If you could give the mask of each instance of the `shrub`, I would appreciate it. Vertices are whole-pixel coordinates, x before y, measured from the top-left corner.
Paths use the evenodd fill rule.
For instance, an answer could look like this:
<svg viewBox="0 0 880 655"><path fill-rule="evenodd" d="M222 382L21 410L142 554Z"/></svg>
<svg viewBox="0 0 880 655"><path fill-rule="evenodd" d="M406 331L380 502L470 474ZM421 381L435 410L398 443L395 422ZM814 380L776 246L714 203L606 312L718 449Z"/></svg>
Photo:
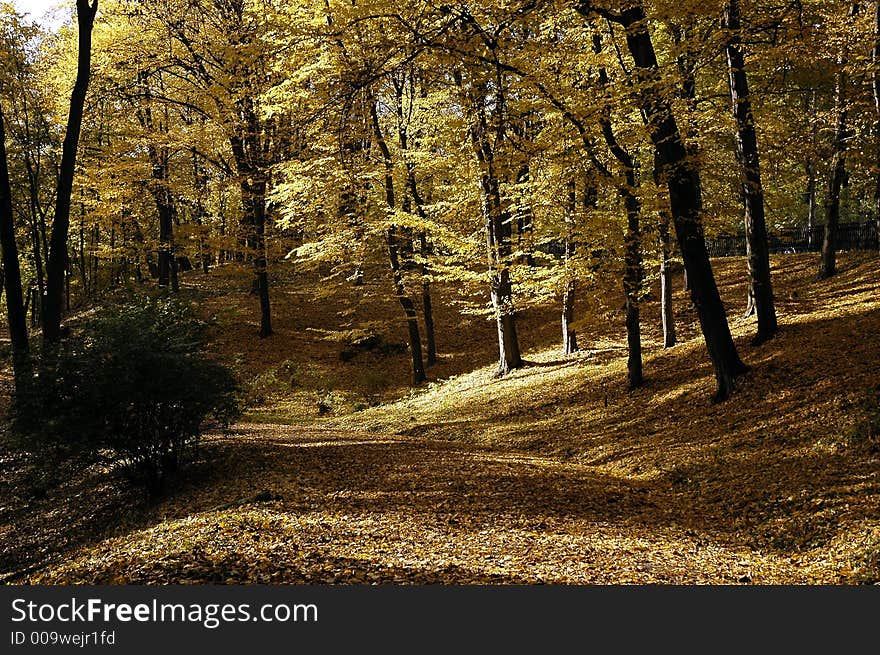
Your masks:
<svg viewBox="0 0 880 655"><path fill-rule="evenodd" d="M65 455L101 456L123 466L145 484L151 496L159 495L164 489L166 478L197 451L200 434L209 418L226 427L238 414L237 385L231 371L205 355L205 324L197 319L188 307L174 300L139 297L99 311L84 329L66 341L56 352L40 354L32 380L17 397L13 422L17 433L27 438L30 447Z"/></svg>

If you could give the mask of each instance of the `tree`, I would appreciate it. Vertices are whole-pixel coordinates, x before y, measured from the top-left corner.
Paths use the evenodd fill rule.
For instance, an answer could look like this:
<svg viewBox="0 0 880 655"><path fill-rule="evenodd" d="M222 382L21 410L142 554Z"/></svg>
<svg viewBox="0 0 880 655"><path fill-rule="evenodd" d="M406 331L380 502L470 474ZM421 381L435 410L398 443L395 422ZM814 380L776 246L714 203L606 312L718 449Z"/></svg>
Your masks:
<svg viewBox="0 0 880 655"><path fill-rule="evenodd" d="M19 16L4 11L0 16L0 63L0 88L4 92L0 97L0 251L2 255L2 289L5 293L6 307L16 389L19 390L27 375L29 364L29 345L24 297L17 239L13 195L7 150L6 118L3 106L9 99L5 93L15 85L6 76L20 67L26 56L23 50L22 35L28 32Z"/></svg>
<svg viewBox="0 0 880 655"><path fill-rule="evenodd" d="M571 179L568 183L568 199L564 215L565 230L563 238L563 254L565 270L564 285L562 296L562 312L561 316L562 330L563 354L568 355L575 353L579 350L576 333L573 328L577 280L572 270L572 263L575 247L573 235L574 231L573 224L577 209L577 182Z"/></svg>
<svg viewBox="0 0 880 655"><path fill-rule="evenodd" d="M271 185L271 168L283 154L289 138L283 117L267 111L267 94L280 82L275 59L283 47L271 39L277 21L284 21L284 15L275 4L257 6L247 0L223 0L206 2L172 3L162 7L140 2L135 11L138 21L144 29L164 33L171 55L168 64L178 80L189 86L190 98L163 98L167 102L186 105L192 111L211 121L221 132L228 145L240 197L241 217L238 227L241 257L250 263L253 275L253 292L259 298L260 338L273 334L266 235L271 223L267 201Z"/></svg>
<svg viewBox="0 0 880 655"><path fill-rule="evenodd" d="M625 263L623 281L625 297L626 326L628 350L628 376L630 389L635 389L643 384L643 371L639 305L643 275L641 252L641 231L640 226L641 204L639 200L634 158L619 143L607 110L599 118L603 137L609 150L618 162L623 172L623 183L616 186L623 200L627 218L627 224L625 240ZM598 72L598 83L603 87L608 85L609 79L605 68L600 68ZM595 52L600 53L602 48L601 36L594 32L593 43Z"/></svg>
<svg viewBox="0 0 880 655"><path fill-rule="evenodd" d="M874 43L871 53L872 75L872 89L875 113L874 131L876 155L875 166L875 182L874 197L876 229L878 237L878 247L880 247L880 2L875 2L875 9L873 25L874 35Z"/></svg>
<svg viewBox="0 0 880 655"><path fill-rule="evenodd" d="M844 40L837 56L837 71L835 84L834 103L836 118L832 148L831 173L829 177L825 206L825 225L818 276L822 280L836 275L837 234L840 215L840 197L846 173L847 140L849 128L849 118L848 95L849 77L846 70L848 63L848 48ZM859 4L852 4L849 13L849 22L859 11Z"/></svg>
<svg viewBox="0 0 880 655"><path fill-rule="evenodd" d="M727 33L725 49L729 73L728 78L733 113L736 123L736 154L740 167L741 191L744 202L748 267L750 279L749 292L749 304L758 315L758 332L752 344L757 345L771 339L778 330L771 280L768 243L764 209L764 197L760 166L760 157L745 65L745 59L741 46L741 25L739 0L727 0L723 10L723 26Z"/></svg>
<svg viewBox="0 0 880 655"><path fill-rule="evenodd" d="M500 172L498 168L497 150L503 146L505 137L503 95L490 99L487 86L483 82L470 80L466 87L461 73L457 73L457 82L462 90L470 120L469 132L474 151L480 166L481 174L480 184L482 209L485 225L490 284L490 294L496 318L499 352L498 375L504 375L523 365L519 344L510 268L512 264L511 223L509 212L501 192Z"/></svg>
<svg viewBox="0 0 880 655"><path fill-rule="evenodd" d="M3 285L6 296L8 322L13 358L13 368L16 380L16 387L19 388L26 372L29 347L26 318L24 306L18 249L16 240L12 200L12 196L5 144L6 140L5 123L2 107L0 105L0 249L2 249L3 273Z"/></svg>
<svg viewBox="0 0 880 655"><path fill-rule="evenodd" d="M637 70L644 111L660 165L662 178L669 189L671 214L688 277L692 300L697 310L705 342L715 370L717 401L726 399L733 391L736 378L748 370L741 360L730 333L725 310L718 291L705 243L701 218L702 196L699 171L689 157L670 104L656 84L659 66L647 24L645 12L641 2L628 5L618 13L593 6L591 2L579 2L576 6L579 12L589 17L597 13L604 18L621 24L626 31L627 46Z"/></svg>
<svg viewBox="0 0 880 655"><path fill-rule="evenodd" d="M397 226L392 222L386 229L386 239L396 295L406 317L409 336L409 346L412 363L412 381L415 386L424 381L426 377L422 353L422 347L415 305L408 295L404 284L400 259L400 251ZM394 184L394 170L393 161L380 124L376 99L372 96L369 110L377 144L381 152L384 168L384 182L386 202L392 217L396 209L396 200Z"/></svg>
<svg viewBox="0 0 880 655"><path fill-rule="evenodd" d="M60 338L65 274L69 265L67 245L70 223L70 208L79 139L82 126L84 105L90 76L92 31L99 0L93 0L91 4L86 0L76 0L77 22L79 28L77 73L71 97L58 180L46 274L46 291L42 315L43 340L49 346L56 344Z"/></svg>

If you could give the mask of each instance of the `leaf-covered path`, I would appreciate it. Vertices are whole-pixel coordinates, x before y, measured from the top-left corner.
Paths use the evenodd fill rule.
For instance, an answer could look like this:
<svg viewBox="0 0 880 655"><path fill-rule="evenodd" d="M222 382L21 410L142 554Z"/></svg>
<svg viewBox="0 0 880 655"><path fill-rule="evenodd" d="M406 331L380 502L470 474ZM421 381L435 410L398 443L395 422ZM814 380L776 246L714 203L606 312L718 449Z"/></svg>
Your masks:
<svg viewBox="0 0 880 655"><path fill-rule="evenodd" d="M153 509L157 525L97 543L59 566L34 577L37 582L141 583L204 582L252 583L375 582L449 583L676 583L805 582L815 574L788 557L726 546L706 528L705 517L691 516L674 493L611 477L590 466L462 444L344 432L317 431L273 425L243 425L235 436L213 438L208 447L221 462L204 491L193 489Z"/></svg>

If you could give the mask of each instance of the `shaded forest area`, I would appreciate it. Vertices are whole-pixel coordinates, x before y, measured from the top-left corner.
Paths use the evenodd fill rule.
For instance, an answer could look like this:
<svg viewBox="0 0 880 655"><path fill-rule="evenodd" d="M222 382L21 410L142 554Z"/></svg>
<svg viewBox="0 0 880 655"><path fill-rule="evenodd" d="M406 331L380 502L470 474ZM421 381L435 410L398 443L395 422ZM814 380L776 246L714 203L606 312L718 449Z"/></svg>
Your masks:
<svg viewBox="0 0 880 655"><path fill-rule="evenodd" d="M880 361L877 355L880 205L880 3L726 1L720 2L541 0L469 3L234 0L170 0L160 3L75 0L61 5L53 21L39 21L0 3L0 239L5 325L0 479L0 579L8 583L877 583L880 579Z"/></svg>

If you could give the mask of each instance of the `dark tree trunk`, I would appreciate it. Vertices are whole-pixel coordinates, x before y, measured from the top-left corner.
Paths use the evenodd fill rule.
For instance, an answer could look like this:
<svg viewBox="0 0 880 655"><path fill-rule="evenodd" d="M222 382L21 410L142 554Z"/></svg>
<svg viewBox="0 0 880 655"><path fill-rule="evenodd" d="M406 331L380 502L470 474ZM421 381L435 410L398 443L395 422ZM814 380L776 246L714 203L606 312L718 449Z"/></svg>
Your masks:
<svg viewBox="0 0 880 655"><path fill-rule="evenodd" d="M840 197L846 171L846 134L848 127L848 112L846 106L846 87L848 80L844 70L845 58L841 55L838 59L839 71L837 77L835 93L835 105L837 109L837 121L833 143L833 151L831 163L831 171L825 204L825 224L818 275L819 279L826 279L836 274L836 263L837 235L840 213Z"/></svg>
<svg viewBox="0 0 880 655"><path fill-rule="evenodd" d="M85 252L85 208L81 189L80 198L79 243L78 256L78 262L82 284L84 298L89 298L89 282Z"/></svg>
<svg viewBox="0 0 880 655"><path fill-rule="evenodd" d="M579 351L576 332L572 326L574 319L574 308L576 296L576 281L570 280L566 282L562 300L562 325L563 355L570 355Z"/></svg>
<svg viewBox="0 0 880 655"><path fill-rule="evenodd" d="M733 113L737 125L736 142L736 155L740 166L741 190L744 201L748 268L750 279L749 297L758 317L758 329L753 344L757 345L774 337L778 329L772 288L759 152L743 52L741 47L739 0L727 0L724 10L723 26L728 32L726 48L729 84Z"/></svg>
<svg viewBox="0 0 880 655"><path fill-rule="evenodd" d="M840 214L840 197L846 173L846 159L848 123L848 90L849 80L846 70L848 55L846 44L841 47L837 60L837 72L835 88L835 106L837 117L832 147L831 173L828 183L827 197L825 203L825 224L818 277L823 280L836 275L836 260L837 236ZM859 6L856 2L850 6L849 16L850 20L859 12Z"/></svg>
<svg viewBox="0 0 880 655"><path fill-rule="evenodd" d="M423 360L417 314L414 303L406 292L399 257L399 246L396 235L396 228L392 225L387 230L386 237L394 284L395 292L406 317L410 348L412 371L412 384L417 385L427 380Z"/></svg>
<svg viewBox="0 0 880 655"><path fill-rule="evenodd" d="M198 227L199 253L199 261L203 274L208 274L213 255L207 237L207 229L204 223L207 214L204 204L204 196L207 192L208 179L194 149L192 156L192 168L194 182L196 190L196 198L194 210L194 221Z"/></svg>
<svg viewBox="0 0 880 655"><path fill-rule="evenodd" d="M670 104L658 87L658 63L646 22L646 15L639 1L620 13L607 16L625 26L627 46L635 64L641 83L642 104L664 180L669 189L671 214L687 274L693 303L697 311L706 346L714 367L716 382L715 401L722 401L733 392L736 378L748 370L740 358L730 332L725 309L720 297L706 247L702 223L702 197L699 172L695 163L689 157ZM577 8L589 15L593 12L589 2L579 2Z"/></svg>
<svg viewBox="0 0 880 655"><path fill-rule="evenodd" d="M171 291L175 293L179 291L178 273L179 269L179 260L174 254L172 249L170 260ZM173 241L171 246L173 250Z"/></svg>
<svg viewBox="0 0 880 655"><path fill-rule="evenodd" d="M35 308L35 303L39 302L39 298L37 295L37 291L34 286L29 286L24 294L24 306L23 311L26 318L29 310L30 310L31 319L30 323L31 329L37 326L37 312Z"/></svg>
<svg viewBox="0 0 880 655"><path fill-rule="evenodd" d="M259 297L260 311L260 321L259 338L266 338L273 335L268 274L268 263L265 236L267 215L266 200L269 164L267 158L269 146L264 127L257 114L252 97L245 95L237 103L241 121L239 134L230 136L229 140L240 179L239 184L243 209L241 225L248 260L251 264L254 272L253 291Z"/></svg>
<svg viewBox="0 0 880 655"><path fill-rule="evenodd" d="M93 297L97 297L99 293L100 281L98 274L99 270L98 249L100 238L100 231L99 226L95 225L91 235L91 259L89 264L91 281L91 285Z"/></svg>
<svg viewBox="0 0 880 655"><path fill-rule="evenodd" d="M876 230L878 238L878 247L880 247L880 2L876 2L875 6L874 27L874 46L872 50L872 84L875 113L874 133L875 139L875 186L874 193Z"/></svg>
<svg viewBox="0 0 880 655"><path fill-rule="evenodd" d="M67 242L70 223L70 207L77 152L90 73L92 31L99 0L93 0L90 6L88 0L77 0L78 46L77 74L71 98L57 186L55 209L47 265L46 293L42 315L44 343L51 347L59 341L63 302L63 289L66 269L69 264Z"/></svg>
<svg viewBox="0 0 880 655"><path fill-rule="evenodd" d="M497 370L497 376L503 376L524 365L520 352L517 330L515 313L511 307L512 303L512 288L508 269L505 269L493 275L491 296L498 315L497 322L499 349L499 366Z"/></svg>
<svg viewBox="0 0 880 655"><path fill-rule="evenodd" d="M661 287L661 310L664 341L664 348L672 348L677 342L672 303L672 288L671 251L669 228L669 215L662 210L659 222L659 235L661 250L660 275Z"/></svg>
<svg viewBox="0 0 880 655"><path fill-rule="evenodd" d="M437 361L437 354L435 328L431 290L429 258L431 249L428 241L426 232L423 230L418 233L419 249L421 259L420 270L422 281L422 309L425 328L426 366L433 366ZM406 186L414 204L418 215L423 221L427 221L428 217L424 207L424 202L418 187L414 162L404 154L404 160L406 175ZM409 135L403 111L403 83L394 79L397 104L399 145L405 154L409 148Z"/></svg>
<svg viewBox="0 0 880 655"><path fill-rule="evenodd" d="M9 333L11 343L13 362L13 372L18 390L26 372L29 350L27 324L14 222L11 189L5 145L5 118L0 107L0 249L2 249L3 273L3 286L5 290Z"/></svg>
<svg viewBox="0 0 880 655"><path fill-rule="evenodd" d="M174 249L173 240L174 220L176 209L171 191L167 186L167 162L163 162L156 152L157 159L153 161L153 179L156 185L152 190L159 218L159 236L158 267L159 271L158 286L165 289L172 287L173 291L177 291L174 284L176 277L174 273Z"/></svg>
<svg viewBox="0 0 880 655"><path fill-rule="evenodd" d="M577 199L575 182L570 182L569 187L568 204L565 219L566 235L565 233L564 248L565 283L562 300L562 314L561 318L562 330L563 354L568 355L578 352L577 336L573 327L576 292L576 280L573 273L571 260L574 255L573 230L573 223Z"/></svg>
<svg viewBox="0 0 880 655"><path fill-rule="evenodd" d="M178 292L178 287L175 263L174 240L174 227L177 217L177 208L174 196L169 185L169 166L170 154L168 146L160 146L150 143L147 147L151 166L151 181L149 189L157 209L159 221L158 274L158 287L165 289L171 288L173 292ZM154 121L152 102L153 96L147 72L141 72L138 77L140 89L143 96L143 105L136 106L135 113L143 129L151 136L158 131L167 137L168 133L168 117L166 112L165 121ZM161 76L159 82L161 87Z"/></svg>
<svg viewBox="0 0 880 655"><path fill-rule="evenodd" d="M32 258L35 268L38 296L41 300L45 294L45 283L43 261L41 253L40 241L36 219L32 213L31 218L31 225L32 247L33 251ZM35 305L35 310L38 310L40 302Z"/></svg>
<svg viewBox="0 0 880 655"><path fill-rule="evenodd" d="M163 186L158 189L154 195L159 215L159 244L158 259L159 273L158 286L164 288L171 288L174 293L178 291L173 238L175 208L173 198L169 189L165 185L165 176L161 176Z"/></svg>
<svg viewBox="0 0 880 655"><path fill-rule="evenodd" d="M39 198L39 177L37 168L32 162L30 155L26 153L25 162L27 172L29 192L29 206L30 210L33 259L35 269L37 286L40 300L45 294L45 280L43 255L45 240L45 221L41 213ZM41 227L42 229L42 244L41 241Z"/></svg>
<svg viewBox="0 0 880 655"><path fill-rule="evenodd" d="M259 299L260 307L260 326L259 335L261 339L273 335L271 320L271 309L269 293L268 269L265 238L266 204L266 183L261 181L253 181L250 183L242 182L242 196L245 212L245 228L249 233L247 237L252 254L252 262L254 273L254 289Z"/></svg>
<svg viewBox="0 0 880 655"><path fill-rule="evenodd" d="M630 389L635 389L643 384L643 372L640 324L640 297L642 281L642 265L640 247L641 242L640 225L640 203L634 192L635 179L633 171L629 170L626 174L628 190L624 198L627 216L627 229L625 247L625 260L624 287L626 299L626 323L628 350L628 376Z"/></svg>
<svg viewBox="0 0 880 655"><path fill-rule="evenodd" d="M640 298L643 275L641 255L641 240L640 221L641 203L638 197L638 190L633 157L620 144L616 137L610 117L606 110L599 118L604 139L610 151L623 169L624 183L616 185L618 192L623 200L627 218L627 227L624 246L624 261L625 265L623 283L625 295L625 316L628 350L628 377L630 390L637 388L644 384L640 324ZM602 68L599 71L599 81L602 86L609 84L606 69ZM594 37L594 51L600 54L602 46L600 34L596 33Z"/></svg>
<svg viewBox="0 0 880 655"><path fill-rule="evenodd" d="M812 252L814 245L814 229L816 224L817 206L817 194L816 163L813 158L813 153L815 148L818 131L818 125L816 119L816 91L812 90L811 96L806 96L804 104L805 114L809 116L811 126L810 154L805 161L805 172L807 176L807 184L806 193L808 209L807 214L807 226L808 230L807 241L808 250Z"/></svg>

